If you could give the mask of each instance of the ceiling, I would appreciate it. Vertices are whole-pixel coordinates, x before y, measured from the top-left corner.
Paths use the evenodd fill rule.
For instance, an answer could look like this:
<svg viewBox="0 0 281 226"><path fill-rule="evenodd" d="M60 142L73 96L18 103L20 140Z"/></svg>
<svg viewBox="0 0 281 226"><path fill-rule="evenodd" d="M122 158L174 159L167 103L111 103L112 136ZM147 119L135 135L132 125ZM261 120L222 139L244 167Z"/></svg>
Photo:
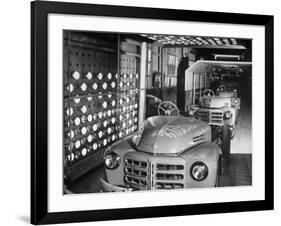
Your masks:
<svg viewBox="0 0 281 226"><path fill-rule="evenodd" d="M239 69L246 70L250 69L252 65L252 63L250 62L228 61L209 61L199 60L190 66L187 70L187 72L203 73L207 73L207 74L211 73L214 69L226 69L231 71L231 70L235 71Z"/></svg>
<svg viewBox="0 0 281 226"><path fill-rule="evenodd" d="M190 36L170 35L156 34L141 34L142 37L145 37L149 39L162 45L181 45L194 47L199 48L231 48L242 49L246 49L240 39L233 38L215 37L192 36Z"/></svg>

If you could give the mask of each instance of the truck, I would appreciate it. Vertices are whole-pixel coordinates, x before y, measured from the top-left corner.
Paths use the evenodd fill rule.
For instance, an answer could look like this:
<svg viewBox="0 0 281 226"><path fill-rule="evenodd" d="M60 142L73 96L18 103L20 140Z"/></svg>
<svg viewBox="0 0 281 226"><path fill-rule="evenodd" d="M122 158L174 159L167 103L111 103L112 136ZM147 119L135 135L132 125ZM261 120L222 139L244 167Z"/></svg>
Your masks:
<svg viewBox="0 0 281 226"><path fill-rule="evenodd" d="M217 96L212 89L206 89L203 93L202 97L199 98L198 105L194 105L190 107L190 115L199 120L206 122L211 126L212 134L212 141L216 143L221 147L223 160L226 164L229 160L231 141L235 134L235 128L238 122L239 113L240 109L240 99L237 95L237 93L235 90L217 89Z"/></svg>
<svg viewBox="0 0 281 226"><path fill-rule="evenodd" d="M145 120L142 130L138 133L126 139L118 141L105 152L104 159L105 172L106 178L101 180L104 191L112 192L117 191L151 190L174 189L209 187L213 187L218 186L220 175L222 171L222 153L220 147L216 143L212 142L211 127L208 123L191 117L187 117L180 115L178 110L174 104L166 101L160 104L158 109L163 114L150 117Z"/></svg>

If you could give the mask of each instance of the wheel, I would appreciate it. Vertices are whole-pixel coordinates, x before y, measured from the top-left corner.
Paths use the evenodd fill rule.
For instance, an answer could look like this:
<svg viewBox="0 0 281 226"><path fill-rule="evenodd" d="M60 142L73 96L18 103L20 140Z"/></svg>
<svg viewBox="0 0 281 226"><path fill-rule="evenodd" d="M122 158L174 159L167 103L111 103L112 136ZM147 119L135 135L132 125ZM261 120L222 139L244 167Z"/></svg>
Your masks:
<svg viewBox="0 0 281 226"><path fill-rule="evenodd" d="M238 109L236 112L235 125L237 125L239 117L240 111Z"/></svg>
<svg viewBox="0 0 281 226"><path fill-rule="evenodd" d="M217 143L219 146L220 140L219 142L220 131L220 127L216 126L211 126L211 141Z"/></svg>
<svg viewBox="0 0 281 226"><path fill-rule="evenodd" d="M229 128L226 126L225 125L222 129L221 140L222 141L221 146L222 152L223 162L227 163L229 161L230 155L231 136L231 132Z"/></svg>
<svg viewBox="0 0 281 226"><path fill-rule="evenodd" d="M217 174L215 187L219 187L220 185L220 176L223 175L223 167L222 162L222 158L221 154L218 161L217 170Z"/></svg>
<svg viewBox="0 0 281 226"><path fill-rule="evenodd" d="M219 187L220 183L220 174L217 174L216 182L215 187Z"/></svg>
<svg viewBox="0 0 281 226"><path fill-rule="evenodd" d="M218 164L218 175L223 175L224 173L223 163L222 154L220 154Z"/></svg>
<svg viewBox="0 0 281 226"><path fill-rule="evenodd" d="M234 127L231 132L230 139L232 140L234 138L235 134L235 128L237 127Z"/></svg>

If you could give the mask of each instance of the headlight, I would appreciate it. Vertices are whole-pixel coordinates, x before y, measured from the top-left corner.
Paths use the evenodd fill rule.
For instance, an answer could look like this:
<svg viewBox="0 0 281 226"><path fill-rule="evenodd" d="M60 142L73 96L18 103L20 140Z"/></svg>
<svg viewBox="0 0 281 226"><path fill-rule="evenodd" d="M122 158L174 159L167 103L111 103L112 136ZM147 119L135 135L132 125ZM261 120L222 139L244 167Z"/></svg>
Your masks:
<svg viewBox="0 0 281 226"><path fill-rule="evenodd" d="M190 169L190 173L192 178L197 181L201 181L207 178L208 174L208 169L207 165L206 165L202 162L197 162L193 163L193 164Z"/></svg>
<svg viewBox="0 0 281 226"><path fill-rule="evenodd" d="M232 112L230 111L228 111L224 113L224 118L223 116L224 120L228 120L232 118Z"/></svg>
<svg viewBox="0 0 281 226"><path fill-rule="evenodd" d="M111 153L106 154L105 159L105 164L106 168L111 169L116 169L120 164L121 159L119 155L114 152L109 152Z"/></svg>
<svg viewBox="0 0 281 226"><path fill-rule="evenodd" d="M196 110L194 109L190 109L189 112L190 117L191 116L195 116Z"/></svg>

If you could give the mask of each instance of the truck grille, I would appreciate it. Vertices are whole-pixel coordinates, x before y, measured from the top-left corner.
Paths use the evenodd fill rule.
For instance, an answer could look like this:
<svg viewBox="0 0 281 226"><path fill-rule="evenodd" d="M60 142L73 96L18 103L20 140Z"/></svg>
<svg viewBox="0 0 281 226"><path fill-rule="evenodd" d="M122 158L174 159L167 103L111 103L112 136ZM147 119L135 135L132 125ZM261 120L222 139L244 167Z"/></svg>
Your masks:
<svg viewBox="0 0 281 226"><path fill-rule="evenodd" d="M158 163L156 166L155 186L155 189L179 189L184 187L184 165L178 164L165 164Z"/></svg>
<svg viewBox="0 0 281 226"><path fill-rule="evenodd" d="M146 168L147 166L147 162L143 161L141 161L130 159L126 159L125 164L126 162L126 165L135 167Z"/></svg>
<svg viewBox="0 0 281 226"><path fill-rule="evenodd" d="M221 110L207 109L199 109L198 113L198 117L199 119L208 123L211 125L223 125L223 112Z"/></svg>
<svg viewBox="0 0 281 226"><path fill-rule="evenodd" d="M173 160L166 158L156 157L148 155L143 155L140 153L131 153L125 157L125 162L124 175L125 184L133 188L138 190L159 189L177 189L184 188L184 164L182 159L173 159Z"/></svg>
<svg viewBox="0 0 281 226"><path fill-rule="evenodd" d="M148 163L145 161L141 161L129 158L126 158L125 161L125 170L124 168L125 174L125 182L130 186L136 189L147 189L148 187Z"/></svg>
<svg viewBox="0 0 281 226"><path fill-rule="evenodd" d="M134 176L132 176L126 175L125 177L125 181L130 184L131 184L132 187L136 188L135 185L140 186L145 186L147 185L147 181L142 179L139 179Z"/></svg>
<svg viewBox="0 0 281 226"><path fill-rule="evenodd" d="M184 187L183 183L158 183L160 182L156 183L156 189L180 189Z"/></svg>
<svg viewBox="0 0 281 226"><path fill-rule="evenodd" d="M180 174L174 174L168 173L170 174L164 173L157 173L156 177L158 181L159 180L182 180L184 177L184 175Z"/></svg>
<svg viewBox="0 0 281 226"><path fill-rule="evenodd" d="M162 171L177 170L183 170L184 168L184 166L182 165L178 165L162 164L157 164L156 169Z"/></svg>

